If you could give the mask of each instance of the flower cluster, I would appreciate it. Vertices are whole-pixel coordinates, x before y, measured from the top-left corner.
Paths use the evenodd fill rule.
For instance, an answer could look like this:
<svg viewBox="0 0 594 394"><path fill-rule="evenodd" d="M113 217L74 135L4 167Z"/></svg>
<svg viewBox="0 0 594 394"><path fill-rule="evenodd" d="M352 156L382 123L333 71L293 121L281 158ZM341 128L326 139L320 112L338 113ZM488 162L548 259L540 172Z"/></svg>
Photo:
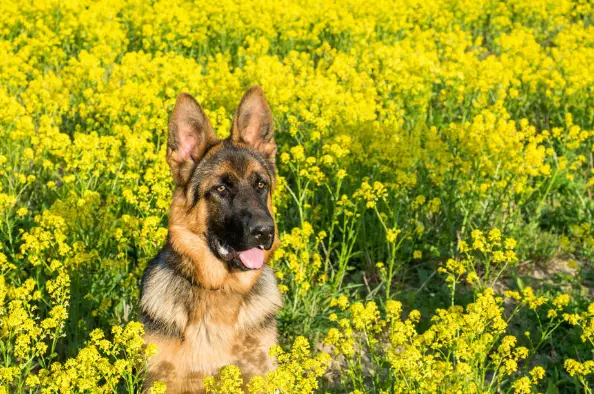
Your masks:
<svg viewBox="0 0 594 394"><path fill-rule="evenodd" d="M492 286L497 281L504 270L511 264L517 263L518 259L514 250L517 243L512 237L503 239L500 229L494 228L485 234L479 229L471 231L471 241L460 240L458 243L458 252L464 257L448 259L442 267L438 268L438 272L445 274L449 286L455 286L455 283L464 277L465 281L470 284L475 284L482 288L486 286Z"/></svg>
<svg viewBox="0 0 594 394"><path fill-rule="evenodd" d="M255 376L247 382L247 392L254 394L259 393L265 394L278 392L307 394L316 392L319 387L318 379L326 372L330 362L330 356L324 352L314 357L311 353L309 342L303 337L297 337L294 342L289 352L284 352L279 345L270 349L270 356L275 358L276 369L265 376ZM204 382L207 392L217 394L237 394L244 393L243 386L244 382L242 378L240 369L232 365L221 368L217 377L207 377Z"/></svg>
<svg viewBox="0 0 594 394"><path fill-rule="evenodd" d="M364 382L356 380L365 368L365 359L375 372L372 380L375 391L390 390L397 392L447 392L456 391L474 393L490 392L491 388L511 383L515 393L528 393L544 378L544 368L536 366L525 376L521 376L519 365L529 354L529 349L518 345L516 336L507 334L508 325L502 304L504 300L496 295L491 288L477 294L476 300L465 307L453 306L446 310L437 310L426 330L422 331L417 327L422 315L416 310L409 311L407 319L402 320L402 303L395 301L387 301L385 317L381 316L374 301L364 306L358 302L350 306L349 317L337 320L338 327L329 329L325 342L332 345L336 354L342 357L348 371L347 377L353 380L353 386L361 392L366 392ZM390 377L388 381L378 378L386 368Z"/></svg>
<svg viewBox="0 0 594 394"><path fill-rule="evenodd" d="M594 252L594 161L594 6L587 0L409 0L397 6L391 1L258 0L205 2L183 0L42 0L0 2L0 362L0 392L101 392L141 390L145 352L140 345L141 329L136 324L140 280L147 263L165 242L172 183L166 159L168 119L180 91L188 91L198 99L219 138L228 138L238 97L252 84L261 84L273 113L278 155L273 211L282 244L271 261L286 303L279 316L281 345L293 351L273 350L279 362L277 373L253 382L254 391L406 392L443 390L529 393L545 378L556 384L593 385L590 345L593 335L590 274ZM246 389L237 370L229 366L209 388L218 393ZM315 353L331 345L335 360L322 380L328 357ZM96 330L113 333L111 345ZM311 353L300 336L312 342ZM165 391L159 383L152 392Z"/></svg>

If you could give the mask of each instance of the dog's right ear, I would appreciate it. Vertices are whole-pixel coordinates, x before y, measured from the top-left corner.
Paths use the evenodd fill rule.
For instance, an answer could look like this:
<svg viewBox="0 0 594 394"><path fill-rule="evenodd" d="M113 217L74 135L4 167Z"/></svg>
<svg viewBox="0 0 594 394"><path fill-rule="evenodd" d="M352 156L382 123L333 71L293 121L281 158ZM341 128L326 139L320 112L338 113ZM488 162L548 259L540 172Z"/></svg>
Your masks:
<svg viewBox="0 0 594 394"><path fill-rule="evenodd" d="M189 181L191 174L195 167L208 149L218 141L209 120L196 100L189 93L181 93L177 98L175 106L169 123L168 132L167 153L166 158L171 169L174 182L178 186L183 186Z"/></svg>

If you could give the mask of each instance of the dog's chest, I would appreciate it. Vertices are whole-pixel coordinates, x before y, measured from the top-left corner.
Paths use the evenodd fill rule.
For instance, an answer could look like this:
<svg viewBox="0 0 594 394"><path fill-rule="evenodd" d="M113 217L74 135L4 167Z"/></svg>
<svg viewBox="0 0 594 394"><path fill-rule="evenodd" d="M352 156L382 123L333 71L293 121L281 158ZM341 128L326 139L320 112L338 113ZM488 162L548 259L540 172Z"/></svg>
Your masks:
<svg viewBox="0 0 594 394"><path fill-rule="evenodd" d="M266 320L264 314L256 317L253 303L244 301L239 304L231 296L224 300L217 300L217 304L211 302L208 309L197 308L196 314L188 319L188 324L183 333L183 340L171 341L156 340L162 353L150 362L150 369L154 374L175 387L193 390L197 387L201 387L203 377L216 375L221 367L228 365L239 366L246 381L253 376L264 374L272 369L272 362L268 354L270 347L276 344L276 327L273 319ZM277 310L270 308L267 313L273 314ZM171 368L170 373L161 374ZM258 319L256 324L252 319Z"/></svg>
<svg viewBox="0 0 594 394"><path fill-rule="evenodd" d="M191 313L186 327L183 334L183 340L180 349L192 370L198 371L215 370L222 366L234 363L233 348L244 340L246 333L242 328L237 325L238 317L244 307L242 304L243 300L239 297L228 295L223 296L210 296L206 299L201 299L195 309Z"/></svg>
<svg viewBox="0 0 594 394"><path fill-rule="evenodd" d="M264 278L264 282L249 295L215 294L211 293L204 297L200 297L200 301L191 314L184 335L184 345L194 352L194 365L219 365L236 364L246 348L258 347L262 344L271 342L270 332L275 332L275 315L281 304L278 289Z"/></svg>
<svg viewBox="0 0 594 394"><path fill-rule="evenodd" d="M160 352L148 362L151 378L188 385L200 384L202 377L216 374L220 367L231 364L239 366L246 377L266 373L272 366L268 353L269 348L276 343L275 314L282 305L281 298L272 270L266 267L250 294L239 294L176 288L177 300L163 306L163 301L168 299L164 294L145 294L142 304L146 316L156 320L170 319L179 329L176 335L164 335L163 331L147 329L147 341L156 344ZM171 293L172 285L153 288ZM163 284L163 277L158 281ZM152 307L158 304L159 309Z"/></svg>

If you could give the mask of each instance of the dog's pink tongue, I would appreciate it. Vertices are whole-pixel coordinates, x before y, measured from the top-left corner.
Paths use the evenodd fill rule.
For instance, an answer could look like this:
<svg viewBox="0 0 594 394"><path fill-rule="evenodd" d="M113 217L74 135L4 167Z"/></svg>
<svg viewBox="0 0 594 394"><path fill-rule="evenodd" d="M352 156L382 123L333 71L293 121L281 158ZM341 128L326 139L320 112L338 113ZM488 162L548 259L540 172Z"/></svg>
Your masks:
<svg viewBox="0 0 594 394"><path fill-rule="evenodd" d="M239 257L243 264L247 267L253 269L258 269L262 267L264 263L264 250L257 248L253 248L239 253Z"/></svg>

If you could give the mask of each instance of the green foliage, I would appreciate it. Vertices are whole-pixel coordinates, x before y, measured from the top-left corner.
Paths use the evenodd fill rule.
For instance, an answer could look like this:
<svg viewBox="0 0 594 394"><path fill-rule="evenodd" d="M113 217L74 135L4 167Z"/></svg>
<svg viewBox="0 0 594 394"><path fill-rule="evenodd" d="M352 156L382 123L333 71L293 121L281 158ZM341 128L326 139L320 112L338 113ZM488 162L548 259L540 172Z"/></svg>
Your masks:
<svg viewBox="0 0 594 394"><path fill-rule="evenodd" d="M593 380L594 188L594 8L585 0L429 1L237 1L44 0L0 2L0 392L141 392L146 358L156 349L144 348L136 308L142 271L165 241L172 182L165 159L167 122L178 92L187 91L197 96L221 139L228 135L237 101L248 86L260 83L274 112L279 180L273 203L283 245L272 260L285 301L279 320L282 347L272 349L278 363L277 372L245 383L235 367L227 367L208 382L212 392L234 392L246 387L253 392L452 392L591 392ZM152 392L164 392L158 382Z"/></svg>

